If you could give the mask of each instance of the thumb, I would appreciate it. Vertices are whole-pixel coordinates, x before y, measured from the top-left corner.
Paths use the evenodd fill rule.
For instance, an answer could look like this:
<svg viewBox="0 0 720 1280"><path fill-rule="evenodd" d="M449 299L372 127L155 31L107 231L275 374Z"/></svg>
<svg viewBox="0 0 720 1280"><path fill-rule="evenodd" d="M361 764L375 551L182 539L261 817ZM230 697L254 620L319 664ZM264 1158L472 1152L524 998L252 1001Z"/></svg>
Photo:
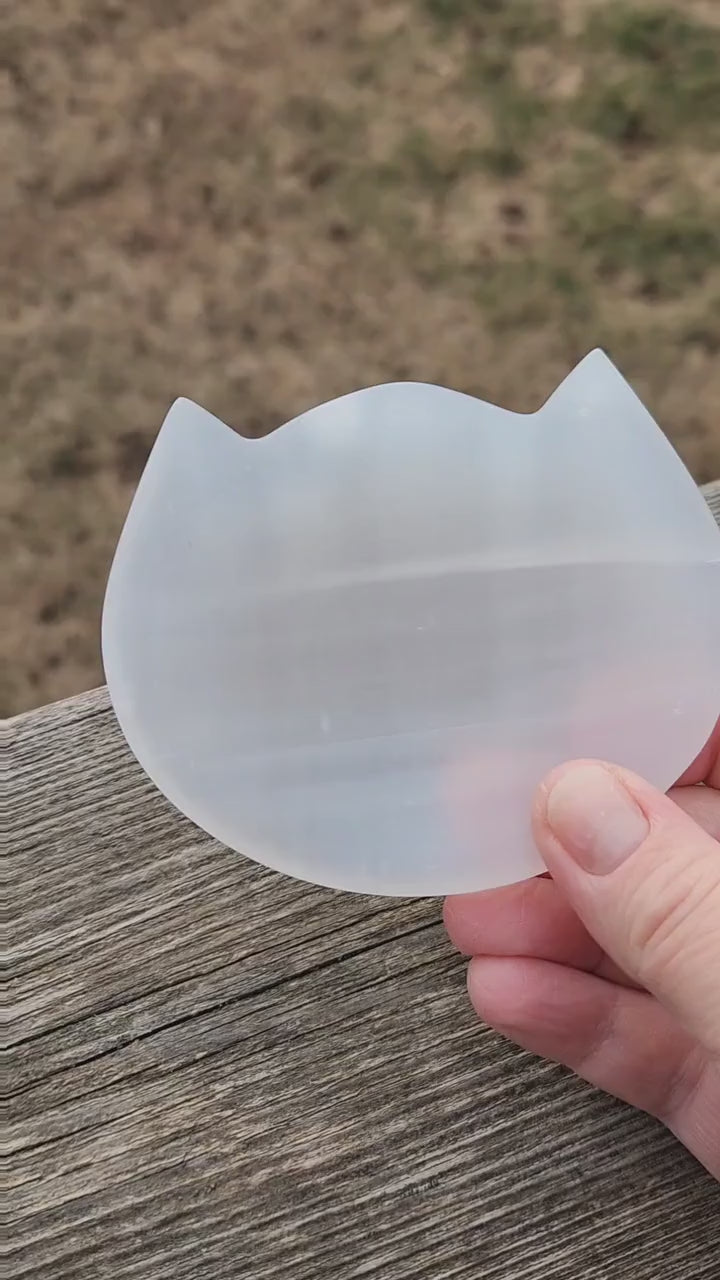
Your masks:
<svg viewBox="0 0 720 1280"><path fill-rule="evenodd" d="M648 990L709 1050L720 1055L720 846L667 797L635 775L614 765L585 761L564 766L550 774L538 791L534 819L535 838L550 872L594 938L629 977Z"/></svg>

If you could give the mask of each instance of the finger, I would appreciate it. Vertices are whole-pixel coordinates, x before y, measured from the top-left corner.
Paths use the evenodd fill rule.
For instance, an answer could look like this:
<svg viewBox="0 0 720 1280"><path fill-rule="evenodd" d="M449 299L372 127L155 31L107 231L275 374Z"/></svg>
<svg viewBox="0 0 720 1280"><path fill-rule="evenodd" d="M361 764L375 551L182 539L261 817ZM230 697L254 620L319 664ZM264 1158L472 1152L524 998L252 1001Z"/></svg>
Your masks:
<svg viewBox="0 0 720 1280"><path fill-rule="evenodd" d="M701 785L686 785L673 788L668 794L673 801L715 840L720 842L720 794L709 786Z"/></svg>
<svg viewBox="0 0 720 1280"><path fill-rule="evenodd" d="M720 716L712 734L703 750L678 781L678 786L692 785L703 782L716 789L720 789Z"/></svg>
<svg viewBox="0 0 720 1280"><path fill-rule="evenodd" d="M695 1042L650 995L616 986L593 975L540 960L480 957L470 962L467 985L474 1008L483 1020L531 1052L559 1061L594 1085L658 1117L671 1128L689 1149L714 1173L720 1173L720 1119L711 1064Z"/></svg>
<svg viewBox="0 0 720 1280"><path fill-rule="evenodd" d="M628 771L597 762L577 762L554 771L538 791L533 825L538 846L554 879L593 936L618 966L641 986L652 992L708 1050L720 1055L720 846L668 797Z"/></svg>
<svg viewBox="0 0 720 1280"><path fill-rule="evenodd" d="M444 907L445 926L454 945L466 955L534 957L572 966L627 985L631 982L605 954L601 946L594 940L553 880L543 877L523 881L498 889L447 898Z"/></svg>

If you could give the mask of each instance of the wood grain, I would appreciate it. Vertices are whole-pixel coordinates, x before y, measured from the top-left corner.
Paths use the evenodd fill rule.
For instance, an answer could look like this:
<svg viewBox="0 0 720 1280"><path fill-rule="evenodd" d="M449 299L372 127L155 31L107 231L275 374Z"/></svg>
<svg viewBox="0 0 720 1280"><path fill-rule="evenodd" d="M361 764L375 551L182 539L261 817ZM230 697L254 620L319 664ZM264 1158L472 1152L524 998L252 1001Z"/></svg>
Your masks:
<svg viewBox="0 0 720 1280"><path fill-rule="evenodd" d="M704 486L702 491L709 506L717 522L720 526L720 480Z"/></svg>
<svg viewBox="0 0 720 1280"><path fill-rule="evenodd" d="M372 1276L390 1280L717 1280L720 1251L720 1190L661 1127L506 1043L474 1021L464 995L464 967L443 936L438 902L364 898L317 889L274 874L219 846L178 815L155 790L126 749L103 689L11 721L3 731L10 791L6 893L5 1126L3 1136L7 1274L39 1280L265 1280L344 1280ZM712 496L720 520L720 484Z"/></svg>

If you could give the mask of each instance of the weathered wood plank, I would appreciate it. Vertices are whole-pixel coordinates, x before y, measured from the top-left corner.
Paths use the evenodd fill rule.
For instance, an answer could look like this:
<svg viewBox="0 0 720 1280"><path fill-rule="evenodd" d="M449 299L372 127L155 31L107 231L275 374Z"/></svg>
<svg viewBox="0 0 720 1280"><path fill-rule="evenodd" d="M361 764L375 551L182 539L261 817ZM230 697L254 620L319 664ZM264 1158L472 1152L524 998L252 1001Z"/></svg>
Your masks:
<svg viewBox="0 0 720 1280"><path fill-rule="evenodd" d="M438 902L362 898L313 888L266 871L210 841L172 810L140 771L123 742L103 689L10 722L6 728L11 796L6 885L9 903L5 1032L8 1097L4 1143L10 1272L34 1280L192 1280L345 1280L365 1276L413 1280L610 1280L702 1280L717 1276L720 1247L720 1190L659 1126L590 1090L557 1068L519 1052L476 1024L465 1001L463 966L443 937ZM720 521L719 484L711 495Z"/></svg>
<svg viewBox="0 0 720 1280"><path fill-rule="evenodd" d="M708 504L717 522L720 526L720 480L704 486L703 493Z"/></svg>

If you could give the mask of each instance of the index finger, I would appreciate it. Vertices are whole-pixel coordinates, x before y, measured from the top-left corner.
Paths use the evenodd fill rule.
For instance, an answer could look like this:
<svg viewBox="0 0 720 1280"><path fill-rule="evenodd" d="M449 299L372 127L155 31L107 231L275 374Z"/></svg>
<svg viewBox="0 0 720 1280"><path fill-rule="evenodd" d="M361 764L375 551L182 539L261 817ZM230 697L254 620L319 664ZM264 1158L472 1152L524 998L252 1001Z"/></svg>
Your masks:
<svg viewBox="0 0 720 1280"><path fill-rule="evenodd" d="M704 783L709 786L720 790L720 716L710 738L700 753L678 781L677 785L688 786Z"/></svg>

